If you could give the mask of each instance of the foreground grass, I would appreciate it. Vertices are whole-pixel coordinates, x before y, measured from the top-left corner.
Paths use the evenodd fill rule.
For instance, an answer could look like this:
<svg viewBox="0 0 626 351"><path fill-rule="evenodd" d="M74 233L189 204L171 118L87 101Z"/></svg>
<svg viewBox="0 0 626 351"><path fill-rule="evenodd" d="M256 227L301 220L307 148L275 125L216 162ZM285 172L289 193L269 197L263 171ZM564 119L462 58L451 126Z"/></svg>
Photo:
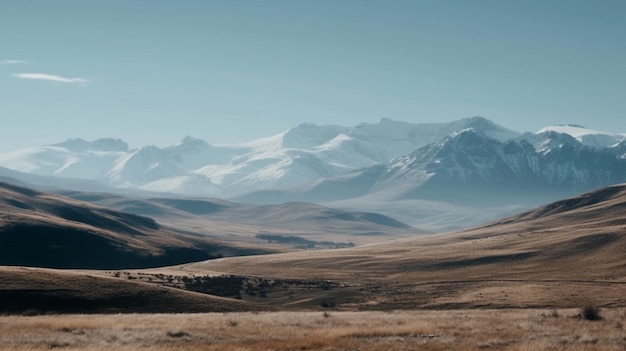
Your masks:
<svg viewBox="0 0 626 351"><path fill-rule="evenodd" d="M470 310L435 311L356 312L278 312L254 313L174 314L82 315L18 316L0 316L0 350L162 350L353 350L500 350L626 350L626 309L607 309L602 311L603 320L593 322L577 318L578 310Z"/></svg>

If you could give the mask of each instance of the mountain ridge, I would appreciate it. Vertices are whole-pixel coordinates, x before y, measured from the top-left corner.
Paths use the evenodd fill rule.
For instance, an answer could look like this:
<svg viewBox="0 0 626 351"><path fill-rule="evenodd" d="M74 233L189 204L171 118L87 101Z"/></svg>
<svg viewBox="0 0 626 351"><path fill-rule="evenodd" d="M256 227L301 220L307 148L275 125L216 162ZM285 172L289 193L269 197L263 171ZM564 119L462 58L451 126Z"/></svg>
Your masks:
<svg viewBox="0 0 626 351"><path fill-rule="evenodd" d="M150 146L124 151L125 142L114 139L101 139L91 142L74 139L53 146L35 147L0 155L0 166L34 174L68 178L86 178L110 188L136 191L216 197L257 204L289 202L342 203L342 209L353 211L379 212L423 229L435 232L444 228L423 226L423 215L413 212L400 217L394 201L414 201L407 206L423 209L430 204L441 203L441 211L448 211L453 204L459 212L459 219L486 207L493 209L492 220L518 206L530 207L595 188L625 181L626 134L600 132L577 125L545 127L536 133L517 133L482 117L471 117L451 122L414 124L384 118L373 124L363 123L352 127L304 123L277 135L237 145L212 145L203 140L187 136L177 144L162 148ZM446 229L474 224L460 220ZM371 209L370 202L378 203L378 207Z"/></svg>
<svg viewBox="0 0 626 351"><path fill-rule="evenodd" d="M457 130L470 127L478 127L496 138L505 139L518 134L481 117L474 117L446 123L429 123L413 124L384 118L374 124L363 123L353 127L304 123L277 135L243 144L215 146L203 140L187 136L175 145L162 148L150 145L131 150L123 140L109 138L98 139L91 142L80 139L71 139L53 145L23 149L0 155L0 166L32 174L77 178L100 181L111 186L132 188L145 190L228 197L256 190L290 187L323 177L336 176L355 169L388 162L392 158L401 156Z"/></svg>

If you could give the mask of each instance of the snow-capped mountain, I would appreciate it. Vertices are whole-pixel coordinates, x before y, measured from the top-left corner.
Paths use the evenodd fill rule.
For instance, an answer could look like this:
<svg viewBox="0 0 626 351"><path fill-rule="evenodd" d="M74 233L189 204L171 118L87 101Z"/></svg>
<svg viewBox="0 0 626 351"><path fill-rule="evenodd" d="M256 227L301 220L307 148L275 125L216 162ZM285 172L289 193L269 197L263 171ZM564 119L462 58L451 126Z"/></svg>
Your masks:
<svg viewBox="0 0 626 351"><path fill-rule="evenodd" d="M589 129L579 125L557 125L543 128L535 134L543 134L550 131L562 134L566 134L571 136L581 142L583 145L600 148L607 148L615 146L626 139L626 133L619 134L617 133L610 133L598 131L591 129Z"/></svg>
<svg viewBox="0 0 626 351"><path fill-rule="evenodd" d="M365 123L352 127L329 125L302 124L278 135L242 144L215 146L199 139L188 137L169 147L146 146L131 150L124 141L113 139L100 139L90 142L80 139L71 139L55 145L30 148L0 155L0 166L23 172L41 175L96 180L112 186L159 192L232 197L252 193L251 199L273 202L285 200L334 201L381 192L400 198L421 198L459 202L462 194L474 194L485 191L491 194L472 200L476 201L501 194L508 197L516 188L521 195L528 194L527 188L548 193L582 191L620 181L624 174L623 163L626 158L626 143L624 134L603 133L578 126L549 126L536 133L521 134L502 127L482 117L473 117L447 123L413 124L386 119L374 124Z"/></svg>
<svg viewBox="0 0 626 351"><path fill-rule="evenodd" d="M473 205L521 204L535 204L592 189L626 181L626 161L620 148L626 144L622 143L610 148L600 148L587 146L570 135L548 130L538 134L526 134L506 141L496 140L475 128L468 128L451 134L439 141L423 147L407 155L395 159L386 165L375 165L335 177L320 179L300 187L281 192L270 191L254 193L240 199L247 201L265 202L272 198L276 201L310 201L325 202L343 200L378 193L388 199L421 199Z"/></svg>
<svg viewBox="0 0 626 351"><path fill-rule="evenodd" d="M386 118L375 124L361 124L354 127L327 125L302 124L281 134L239 145L214 146L202 140L186 137L177 144L166 148L151 146L130 150L124 141L109 139L100 139L92 142L76 139L50 146L36 147L0 155L0 166L28 173L95 180L114 186L156 191L227 197L263 189L278 189L291 187L322 178L338 176L357 169L387 163L391 159L402 156L458 130L475 127L494 139L503 140L518 136L518 133L499 126L481 117L473 117L447 123L413 124L391 120Z"/></svg>
<svg viewBox="0 0 626 351"><path fill-rule="evenodd" d="M601 132L575 125L546 127L535 133L520 133L506 129L480 116L447 123L414 124L386 119L373 124L364 123L353 127L326 125L302 124L280 134L238 145L212 145L203 140L186 137L176 144L162 149L153 145L130 150L125 142L115 139L100 139L91 142L80 139L72 139L53 145L18 150L0 156L0 167L42 176L84 179L99 182L105 186L148 192L164 192L228 198L255 203L277 203L289 201L311 201L342 209L380 212L421 228L435 231L453 229L479 223L547 202L595 188L626 181L626 134Z"/></svg>
<svg viewBox="0 0 626 351"><path fill-rule="evenodd" d="M100 139L90 142L80 139L70 139L64 142L52 145L24 149L0 155L0 166L26 173L41 175L85 179L102 179L110 171L112 167L125 157L129 151L126 143L118 139Z"/></svg>

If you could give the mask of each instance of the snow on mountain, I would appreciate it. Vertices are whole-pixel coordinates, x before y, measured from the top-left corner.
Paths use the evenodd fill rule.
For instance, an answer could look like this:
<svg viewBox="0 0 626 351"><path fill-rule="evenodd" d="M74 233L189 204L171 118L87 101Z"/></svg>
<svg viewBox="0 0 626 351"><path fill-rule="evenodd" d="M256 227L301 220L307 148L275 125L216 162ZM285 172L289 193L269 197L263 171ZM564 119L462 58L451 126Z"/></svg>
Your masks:
<svg viewBox="0 0 626 351"><path fill-rule="evenodd" d="M225 193L235 195L262 189L271 189L286 188L313 181L320 178L338 176L350 171L385 163L391 159L408 153L454 131L470 127L480 128L483 132L497 139L507 139L520 135L480 117L473 117L448 123L413 124L383 119L377 124L363 124L353 127L345 127L333 125L319 126L312 124L303 124L275 136L258 140L244 144L228 146L244 152L226 163L219 165L213 164L197 169L195 173L205 175L214 183L219 185Z"/></svg>
<svg viewBox="0 0 626 351"><path fill-rule="evenodd" d="M305 123L289 130L282 135L282 147L292 149L310 149L323 144L333 139L339 135L347 133L350 128L341 126L331 125L320 126L313 124Z"/></svg>
<svg viewBox="0 0 626 351"><path fill-rule="evenodd" d="M146 146L129 153L113 166L110 172L105 175L105 179L110 183L118 186L129 187L139 186L148 183L161 179L186 175L190 172L184 168L173 156L167 149L162 149L155 146Z"/></svg>
<svg viewBox="0 0 626 351"><path fill-rule="evenodd" d="M165 177L135 187L141 190L155 192L162 192L176 194L188 194L201 195L205 194L215 196L221 196L220 188L209 179L203 176L195 174L190 174L181 176Z"/></svg>
<svg viewBox="0 0 626 351"><path fill-rule="evenodd" d="M626 134L611 134L574 125L545 127L536 133L521 134L502 127L482 117L473 117L451 122L414 124L383 118L377 123L352 126L302 124L277 135L235 145L212 145L201 139L186 137L176 144L166 147L147 146L132 150L120 139L100 139L93 141L71 139L58 144L24 149L0 155L0 167L35 175L92 180L110 186L136 191L162 192L231 198L254 203L278 203L288 201L312 201L351 210L363 210L380 212L421 227L447 229L478 223L471 221L492 219L520 208L539 204L598 187L626 181Z"/></svg>
<svg viewBox="0 0 626 351"><path fill-rule="evenodd" d="M537 135L525 135L505 141L496 140L473 127L453 133L441 140L423 147L407 155L395 159L386 165L378 165L351 172L340 176L323 179L283 192L253 193L239 199L254 202L272 197L277 201L315 201L322 202L339 201L377 194L387 200L418 199L476 206L495 206L501 204L537 204L592 189L626 181L626 161L616 148L597 149L584 145L569 135L550 131Z"/></svg>
<svg viewBox="0 0 626 351"><path fill-rule="evenodd" d="M241 150L236 148L218 147L212 145L203 140L187 136L175 145L165 148L164 152L176 162L186 169L195 170L210 164L222 164L226 163L234 157L240 154Z"/></svg>
<svg viewBox="0 0 626 351"><path fill-rule="evenodd" d="M127 154L128 148L127 144L120 140L112 139L99 139L92 142L88 142L81 139L71 139L55 145L29 148L15 151L0 155L0 165L7 168L22 172L35 174L84 179L101 179L111 168L115 164Z"/></svg>
<svg viewBox="0 0 626 351"><path fill-rule="evenodd" d="M482 195L482 199L468 198L469 201L481 201L491 197L499 202L505 200L508 195L515 194L519 199L547 196L560 196L564 194L573 194L596 188L626 181L626 164L612 149L598 149L587 146L567 134L561 134L551 131L539 135L541 141L533 145L527 139L527 135L504 142L489 138L475 129L469 129L451 136L442 142L418 150L407 157L412 162L407 168L414 172L418 170L433 174L426 185L415 189L413 196L423 195L439 199L446 198L445 192L452 189L469 194L474 194L486 189L490 192ZM401 158L395 162L407 162ZM499 193L499 189L506 192ZM393 161L390 170L394 167ZM442 190L443 194L436 193Z"/></svg>
<svg viewBox="0 0 626 351"><path fill-rule="evenodd" d="M126 143L117 139L99 139L91 142L80 139L71 139L55 145L30 148L0 155L0 166L34 174L95 180L118 187L187 194L232 197L258 191L288 190L292 197L334 200L380 191L393 192L399 197L408 196L416 191L421 192L435 184L457 181L461 184L509 184L510 179L525 179L529 182L537 182L546 177L538 169L553 173L550 183L556 187L573 172L549 164L549 158L556 165L558 155L579 156L581 146L591 146L604 150L600 145L612 145L611 152L626 156L624 135L603 133L576 126L546 127L538 133L521 134L502 127L482 117L471 117L452 122L412 124L384 118L373 124L364 123L353 127L326 125L302 124L280 134L242 144L214 146L201 139L186 137L176 144L165 148L150 146L129 150ZM592 184L592 175L581 167L574 172L578 184ZM444 193L452 193L441 184L438 188ZM269 198L276 195L271 192L265 192ZM576 160L577 168L583 162Z"/></svg>
<svg viewBox="0 0 626 351"><path fill-rule="evenodd" d="M391 159L405 155L419 148L437 141L452 133L469 128L475 128L482 131L486 135L497 140L506 140L517 137L520 133L502 127L482 117L472 117L446 123L428 123L414 124L383 118L376 124L370 124L364 123L353 128L348 135L363 142L364 147L372 153L379 155L378 163L386 163Z"/></svg>
<svg viewBox="0 0 626 351"><path fill-rule="evenodd" d="M558 125L554 126L550 126L543 128L536 132L536 134L543 134L547 132L554 132L562 134L566 134L571 136L579 141L584 145L600 148L606 148L615 146L626 138L626 133L622 134L610 133L589 129L579 125Z"/></svg>

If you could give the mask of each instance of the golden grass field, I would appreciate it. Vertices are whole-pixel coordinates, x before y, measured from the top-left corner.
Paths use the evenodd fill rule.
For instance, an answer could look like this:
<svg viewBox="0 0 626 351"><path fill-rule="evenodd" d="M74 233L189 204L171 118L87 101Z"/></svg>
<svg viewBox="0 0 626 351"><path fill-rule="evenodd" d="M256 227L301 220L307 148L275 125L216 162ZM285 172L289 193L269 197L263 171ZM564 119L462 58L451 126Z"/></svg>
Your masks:
<svg viewBox="0 0 626 351"><path fill-rule="evenodd" d="M88 315L62 315L29 317L19 316L0 317L0 349L21 351L50 350L168 350L273 350L277 351L298 350L358 350L362 351L395 350L611 350L621 351L626 349L626 308L601 310L603 321L589 321L576 317L580 311L572 309L559 310L525 309L425 311L351 312L271 312L249 313Z"/></svg>

